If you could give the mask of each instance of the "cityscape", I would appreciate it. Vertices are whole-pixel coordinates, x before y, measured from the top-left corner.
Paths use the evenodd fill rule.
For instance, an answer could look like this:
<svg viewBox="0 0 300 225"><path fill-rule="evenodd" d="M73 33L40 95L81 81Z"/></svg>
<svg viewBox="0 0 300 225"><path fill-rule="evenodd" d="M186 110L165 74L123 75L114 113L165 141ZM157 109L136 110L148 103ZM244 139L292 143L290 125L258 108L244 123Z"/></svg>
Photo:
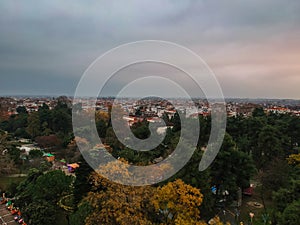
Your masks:
<svg viewBox="0 0 300 225"><path fill-rule="evenodd" d="M145 99L129 98L116 99L112 97L99 98L95 101L91 98L81 98L75 99L65 96L58 97L1 97L0 109L1 149L1 172L0 176L1 200L1 219L3 224L15 223L24 224L43 224L58 218L60 224L102 223L107 219L112 225L114 218L120 216L114 209L111 216L106 214L107 207L120 207L126 210L137 209L142 211L142 202L149 207L153 204L153 210L146 213L156 213L155 217L145 218L143 213L137 220L155 224L174 219L175 212L186 213L184 221L190 220L189 224L199 224L194 218L201 218L200 224L219 224L226 223L235 224L239 223L266 224L276 218L272 218L278 207L282 207L282 200L288 191L292 199L297 199L297 176L299 164L300 100L274 99L226 99L227 129L221 149L210 169L203 172L197 171L197 160L206 150L210 128L212 106L204 99L166 99L150 97ZM98 150L104 150L129 165L147 166L162 162L176 147L181 130L178 114L182 114L186 118L194 123L199 120L201 129L196 149L197 155L193 155L190 163L169 179L167 184L137 187L123 186L108 180L95 172L86 162L91 155L95 158L104 158ZM148 125L165 121L164 126L158 126L156 132L160 135L165 135L163 142L150 152L140 153L127 147L118 140L111 128L111 112L113 106L122 109L121 119L126 123L137 138L145 139L149 137ZM97 132L103 144L90 147L88 158L76 145L87 145L90 141L82 136L74 136L72 129L72 110L76 112L80 111L87 116L94 109ZM130 174L130 168L119 167L112 162L98 166L108 168L109 176ZM173 200L177 205L165 212L155 210L158 205L167 203ZM104 202L101 209L94 208L93 201L101 201L102 197L113 200L108 204ZM182 192L176 194L177 188L185 190L192 199L181 202ZM158 167L157 171L151 171L152 177L162 176L163 169ZM185 207L196 207L193 216L189 218L190 209L185 212ZM290 200L285 200L288 208L295 203ZM117 190L122 190L119 196L115 199ZM131 220L130 212L124 221ZM48 198L50 202L42 202L44 198ZM93 213L105 213L101 217ZM107 186L107 191L100 190ZM134 199L128 201L129 196ZM197 205L203 204L199 209ZM196 201L193 196L198 196ZM290 175L286 176L287 170Z"/></svg>
<svg viewBox="0 0 300 225"><path fill-rule="evenodd" d="M93 98L87 98L74 99L69 96L62 96L58 97L1 97L1 117L6 119L13 115L18 115L17 108L20 107L25 107L27 112L36 112L45 104L51 109L55 107L59 99L63 99L73 105L80 104L82 109L88 111L92 106L98 111L108 112L109 108L114 104L118 105L124 109L129 115L134 117L136 113L137 109L142 109L142 113L139 117L147 118L158 117L162 118L163 112L171 115L172 117L176 111L175 107L171 103L166 100L150 97L146 99L133 98L119 98L115 101L115 97L110 97L98 98L95 104ZM246 117L250 116L255 108L261 107L267 113L290 114L296 116L300 116L300 100L288 99L254 99L230 98L226 100L227 117L238 116L242 116ZM171 98L176 106L177 106L179 111L183 112L190 117L201 115L206 116L210 115L211 109L206 99L198 99L194 98L192 104L189 100L181 99ZM195 108L191 106L196 106L197 110L196 112L189 111Z"/></svg>
<svg viewBox="0 0 300 225"><path fill-rule="evenodd" d="M80 0L65 1L57 0L22 1L14 0L0 0L0 225L264 225L300 225L300 215L300 32L300 0L247 0L243 1L167 0L132 0L128 1Z"/></svg>

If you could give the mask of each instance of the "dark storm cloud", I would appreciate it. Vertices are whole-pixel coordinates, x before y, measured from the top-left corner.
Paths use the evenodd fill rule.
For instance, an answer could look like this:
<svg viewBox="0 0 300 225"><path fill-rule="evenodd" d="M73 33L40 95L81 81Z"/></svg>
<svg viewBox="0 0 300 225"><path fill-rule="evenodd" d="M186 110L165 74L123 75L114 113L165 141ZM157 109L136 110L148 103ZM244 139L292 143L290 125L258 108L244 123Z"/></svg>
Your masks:
<svg viewBox="0 0 300 225"><path fill-rule="evenodd" d="M300 56L299 30L300 18L300 2L296 0L281 1L277 0L260 1L256 0L240 1L132 1L60 1L56 0L50 1L26 1L4 0L0 2L0 94L28 93L33 94L47 93L52 94L73 94L76 84L85 70L91 62L106 51L123 43L145 39L159 39L176 42L190 48L204 58L215 72L227 96L256 97L285 97L300 98L296 84L300 82L300 71L298 60ZM272 85L265 82L272 78Z"/></svg>

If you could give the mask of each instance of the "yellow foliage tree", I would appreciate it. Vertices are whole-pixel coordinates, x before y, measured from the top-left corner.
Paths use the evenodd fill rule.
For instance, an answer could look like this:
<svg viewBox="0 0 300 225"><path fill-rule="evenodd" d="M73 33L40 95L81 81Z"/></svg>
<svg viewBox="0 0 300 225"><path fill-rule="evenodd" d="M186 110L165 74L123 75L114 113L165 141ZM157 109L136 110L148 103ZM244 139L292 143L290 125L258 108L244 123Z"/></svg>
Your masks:
<svg viewBox="0 0 300 225"><path fill-rule="evenodd" d="M101 110L95 112L95 120L97 121L102 120L106 122L108 122L110 117L109 113L105 111L99 111Z"/></svg>
<svg viewBox="0 0 300 225"><path fill-rule="evenodd" d="M157 212L164 214L165 220L165 224L187 225L190 224L201 225L206 223L201 221L200 220L200 212L199 207L202 203L203 197L199 189L196 188L184 183L182 180L178 179L173 182L170 182L163 187L159 187L153 197L152 202Z"/></svg>
<svg viewBox="0 0 300 225"><path fill-rule="evenodd" d="M129 163L122 159L122 164L115 162L110 162L105 165L100 166L98 172L93 172L89 179L92 186L92 190L84 200L88 202L93 208L92 213L85 219L86 225L102 224L105 225L144 225L159 224L164 225L168 224L181 225L208 225L205 222L200 220L200 214L199 207L202 203L203 197L199 189L193 187L185 183L181 180L170 182L164 186L156 188L149 186L143 186L139 187L133 186L128 186L112 182L104 177L112 177L115 179L126 179L132 175L128 170ZM223 225L216 216L214 225Z"/></svg>
<svg viewBox="0 0 300 225"><path fill-rule="evenodd" d="M119 184L115 184L110 186L107 190L103 190L98 192L91 192L87 198L94 208L93 212L86 220L86 225L102 224L113 225L113 224L120 225L125 225L130 224L135 225L147 225L153 224L145 217L147 208L149 195L151 194L151 188L148 189L146 188L127 186L123 186Z"/></svg>
<svg viewBox="0 0 300 225"><path fill-rule="evenodd" d="M300 166L300 153L296 154L291 154L287 159L288 163L291 165L293 165Z"/></svg>
<svg viewBox="0 0 300 225"><path fill-rule="evenodd" d="M154 188L149 186L139 187L127 186L112 182L97 173L92 173L90 180L93 187L93 191L89 193L86 200L93 206L94 210L86 219L86 225L102 224L113 225L125 225L129 224L136 225L151 225L152 223L147 218L147 212L151 210L150 200L153 194ZM126 161L122 160L125 164L118 164L114 162L109 163L103 166L107 168L105 176L114 176L114 178L126 179L130 174L127 169L126 165ZM98 168L103 172L104 172L103 168Z"/></svg>

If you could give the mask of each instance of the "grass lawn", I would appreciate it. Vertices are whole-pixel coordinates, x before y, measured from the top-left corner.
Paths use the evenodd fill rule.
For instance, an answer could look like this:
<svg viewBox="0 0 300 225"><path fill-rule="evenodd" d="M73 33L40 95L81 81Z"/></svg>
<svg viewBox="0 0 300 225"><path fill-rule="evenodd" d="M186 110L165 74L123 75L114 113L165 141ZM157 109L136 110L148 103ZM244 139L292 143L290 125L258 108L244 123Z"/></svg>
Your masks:
<svg viewBox="0 0 300 225"><path fill-rule="evenodd" d="M14 183L18 184L25 179L27 178L25 177L0 177L0 189L2 190L6 190L9 186L10 184Z"/></svg>
<svg viewBox="0 0 300 225"><path fill-rule="evenodd" d="M241 207L241 212L240 219L245 222L249 221L249 214L250 212L254 213L253 224L263 224L262 221L262 213L263 215L265 211L263 207L262 208L262 200L260 194L260 187L261 189L260 185L258 188L257 186L254 193L252 197L247 196L243 196L243 203ZM265 197L265 205L267 210L267 212L269 208L272 207L272 201L269 199ZM255 202L260 204L261 206L254 206L250 204L247 204L247 202Z"/></svg>
<svg viewBox="0 0 300 225"><path fill-rule="evenodd" d="M64 210L60 209L62 210L61 213L60 213L56 216L58 217L56 223L56 225L68 225L67 219L66 218L66 214L62 211Z"/></svg>

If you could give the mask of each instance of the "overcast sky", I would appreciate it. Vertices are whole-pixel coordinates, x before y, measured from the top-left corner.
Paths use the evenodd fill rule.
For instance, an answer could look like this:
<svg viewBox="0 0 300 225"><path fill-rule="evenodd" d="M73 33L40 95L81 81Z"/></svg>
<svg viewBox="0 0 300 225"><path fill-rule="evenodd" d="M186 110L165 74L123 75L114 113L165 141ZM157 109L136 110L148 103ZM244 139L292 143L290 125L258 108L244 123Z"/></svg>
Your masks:
<svg viewBox="0 0 300 225"><path fill-rule="evenodd" d="M203 58L216 75L226 97L293 98L300 99L300 0L245 0L217 1L213 0L201 1L158 0L150 1L139 0L133 1L66 0L34 1L0 0L0 95L15 95L19 94L38 95L73 95L78 82L83 73L92 62L99 56L114 47L129 42L147 39L163 40L174 42L189 48Z"/></svg>

